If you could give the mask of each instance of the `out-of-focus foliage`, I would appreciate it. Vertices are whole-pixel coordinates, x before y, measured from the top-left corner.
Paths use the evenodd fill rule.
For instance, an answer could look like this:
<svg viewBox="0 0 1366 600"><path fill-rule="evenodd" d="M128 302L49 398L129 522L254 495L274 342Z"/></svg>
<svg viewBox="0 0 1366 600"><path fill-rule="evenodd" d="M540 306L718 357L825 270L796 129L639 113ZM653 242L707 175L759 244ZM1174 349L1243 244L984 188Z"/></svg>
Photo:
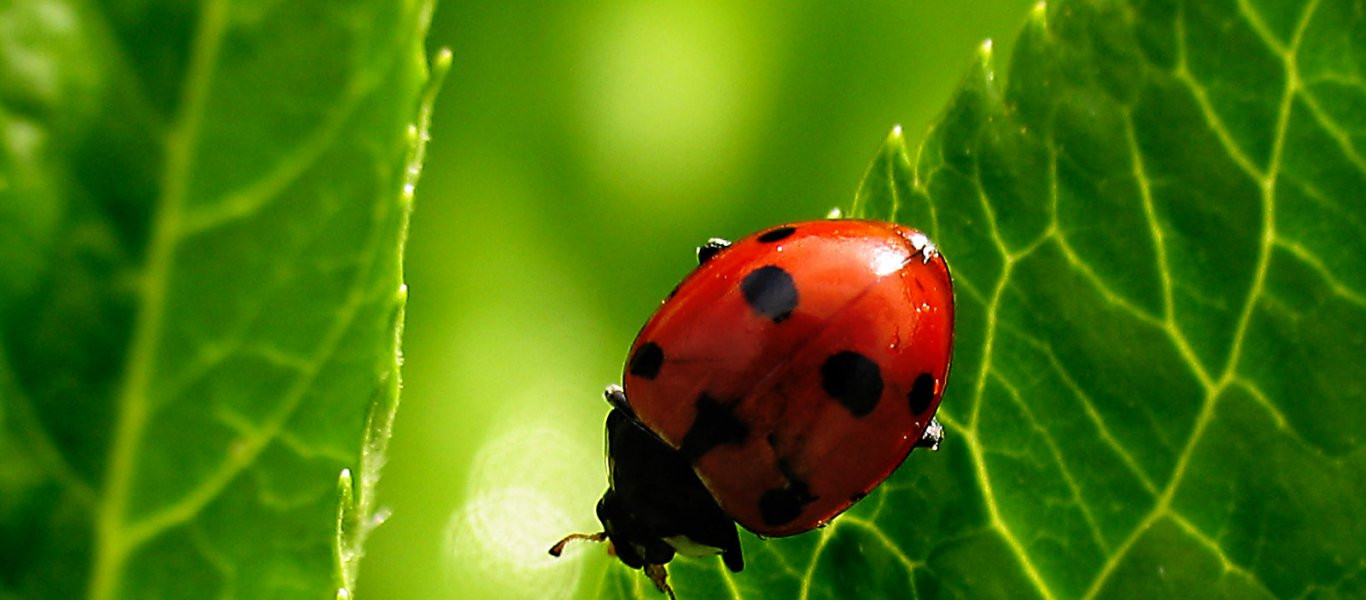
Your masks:
<svg viewBox="0 0 1366 600"><path fill-rule="evenodd" d="M381 451L397 396L397 331L402 311L401 255L419 146L415 117L427 70L423 42L430 6L423 2L86 2L22 0L0 4L0 598L243 598L331 596L343 582L333 550L354 548L364 527L349 526L339 543L337 480L344 468L357 469L359 503L343 515L350 524L364 522L378 455L361 460L361 447Z"/></svg>

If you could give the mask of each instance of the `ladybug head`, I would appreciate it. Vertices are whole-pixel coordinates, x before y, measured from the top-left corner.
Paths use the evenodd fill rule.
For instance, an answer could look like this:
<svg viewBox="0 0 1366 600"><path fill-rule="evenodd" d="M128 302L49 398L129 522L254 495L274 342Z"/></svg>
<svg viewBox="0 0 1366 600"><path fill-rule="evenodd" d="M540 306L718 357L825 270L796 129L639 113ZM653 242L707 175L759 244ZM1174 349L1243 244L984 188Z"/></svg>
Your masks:
<svg viewBox="0 0 1366 600"><path fill-rule="evenodd" d="M609 488L597 505L597 514L604 527L604 531L596 534L571 534L560 541L550 549L550 555L558 557L567 543L574 540L610 541L609 551L629 567L643 570L659 591L666 593L671 600L676 600L676 596L667 582L667 571L664 565L673 559L675 549L662 539L640 532L640 524L622 504L614 490Z"/></svg>
<svg viewBox="0 0 1366 600"><path fill-rule="evenodd" d="M608 389L608 397L616 407L609 413L606 424L608 444L609 487L597 505L596 513L604 529L598 534L571 534L549 549L552 555L559 556L566 544L573 540L610 541L615 555L628 567L643 570L660 590L674 596L666 581L665 565L681 550L691 554L721 554L725 564L732 571L743 570L743 560L735 523L719 506L684 456L638 421L623 405L627 406L624 394L617 386Z"/></svg>
<svg viewBox="0 0 1366 600"><path fill-rule="evenodd" d="M662 565L672 561L676 550L666 541L650 533L648 529L634 513L624 506L614 489L609 489L598 503L596 512L604 528L604 533L612 545L616 556L625 564L632 568L643 568L647 565Z"/></svg>

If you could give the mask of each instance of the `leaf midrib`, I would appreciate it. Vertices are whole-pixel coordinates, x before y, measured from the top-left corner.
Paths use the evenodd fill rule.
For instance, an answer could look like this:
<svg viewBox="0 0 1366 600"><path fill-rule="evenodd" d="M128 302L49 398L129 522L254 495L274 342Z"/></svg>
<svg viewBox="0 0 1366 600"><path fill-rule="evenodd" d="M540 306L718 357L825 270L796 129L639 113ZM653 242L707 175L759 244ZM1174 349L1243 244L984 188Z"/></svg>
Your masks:
<svg viewBox="0 0 1366 600"><path fill-rule="evenodd" d="M132 549L125 531L125 517L135 469L134 465L148 414L149 402L148 396L156 349L163 329L166 296L182 212L186 200L194 155L194 143L201 127L226 23L227 0L210 0L201 11L181 99L182 112L173 120L165 141L166 151L145 268L138 282L139 303L118 397L118 414L111 443L101 502L96 508L95 531L95 549L88 597L94 600L104 600L115 596L120 587L123 565Z"/></svg>

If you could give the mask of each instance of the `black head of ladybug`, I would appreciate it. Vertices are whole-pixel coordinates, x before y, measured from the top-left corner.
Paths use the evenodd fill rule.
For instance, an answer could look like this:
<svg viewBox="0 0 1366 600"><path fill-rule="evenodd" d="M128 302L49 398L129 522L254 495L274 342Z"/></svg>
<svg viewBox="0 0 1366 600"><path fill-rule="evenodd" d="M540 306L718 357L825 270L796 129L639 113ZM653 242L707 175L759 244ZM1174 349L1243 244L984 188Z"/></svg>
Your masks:
<svg viewBox="0 0 1366 600"><path fill-rule="evenodd" d="M683 456L638 422L623 408L613 408L606 421L609 467L609 487L597 505L597 514L605 530L597 534L572 534L551 548L550 554L558 556L567 542L578 539L611 542L616 556L629 567L644 570L658 588L672 596L663 566L672 560L676 553L691 555L720 554L727 567L736 572L743 570L743 559L735 523L719 506ZM605 394L615 407L625 406L625 397L619 386L610 386Z"/></svg>

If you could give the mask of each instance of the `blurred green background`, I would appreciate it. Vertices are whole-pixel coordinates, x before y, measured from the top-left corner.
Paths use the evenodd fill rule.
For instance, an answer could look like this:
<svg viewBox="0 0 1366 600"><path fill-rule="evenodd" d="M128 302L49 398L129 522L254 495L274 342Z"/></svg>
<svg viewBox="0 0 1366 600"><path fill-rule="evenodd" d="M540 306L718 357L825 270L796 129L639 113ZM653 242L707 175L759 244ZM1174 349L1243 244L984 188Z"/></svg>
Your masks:
<svg viewBox="0 0 1366 600"><path fill-rule="evenodd" d="M435 111L430 147L408 245L407 278L410 293L405 340L405 388L379 499L393 514L371 537L358 591L365 598L595 597L608 561L601 547L574 547L559 561L544 554L547 547L567 532L599 530L592 508L605 487L602 451L603 385L618 381L623 354L639 326L693 261L692 248L710 236L735 237L780 221L817 218L848 200L891 126L900 123L913 148L947 100L978 44L991 37L1002 56L1030 7L1024 0L754 3L600 0L550 6L526 2L443 2L436 9L429 45L453 49L455 62Z"/></svg>

